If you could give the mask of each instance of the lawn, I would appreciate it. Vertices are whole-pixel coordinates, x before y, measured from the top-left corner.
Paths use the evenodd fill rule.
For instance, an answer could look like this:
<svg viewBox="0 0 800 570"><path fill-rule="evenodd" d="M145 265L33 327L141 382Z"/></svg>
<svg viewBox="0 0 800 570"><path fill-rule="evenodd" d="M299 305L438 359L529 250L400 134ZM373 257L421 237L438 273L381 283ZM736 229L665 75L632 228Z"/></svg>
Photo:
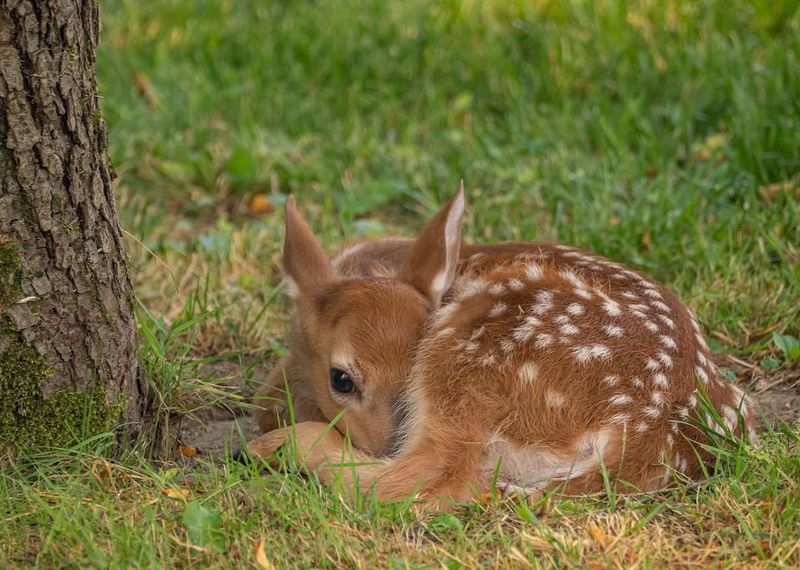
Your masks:
<svg viewBox="0 0 800 570"><path fill-rule="evenodd" d="M302 567L417 568L530 567L800 567L800 150L800 12L796 1L751 2L450 0L443 2L216 0L102 0L98 79L117 179L117 195L139 306L142 352L158 402L161 434L187 427L182 454L167 462L151 462L140 447L112 460L109 433L70 449L18 460L0 475L0 567ZM770 418L759 448L737 441L720 446L718 464L706 484L679 483L664 493L629 496L610 491L594 497L486 501L443 514L417 513L409 504L347 503L297 474L262 476L256 468L225 461L218 452L248 431L246 399L280 353L289 306L280 281L282 205L290 192L327 247L382 234L412 235L463 180L467 190L466 238L473 242L551 239L591 250L641 270L674 289L704 324L725 377L762 396L787 423ZM195 419L222 425L227 440L197 444Z"/></svg>

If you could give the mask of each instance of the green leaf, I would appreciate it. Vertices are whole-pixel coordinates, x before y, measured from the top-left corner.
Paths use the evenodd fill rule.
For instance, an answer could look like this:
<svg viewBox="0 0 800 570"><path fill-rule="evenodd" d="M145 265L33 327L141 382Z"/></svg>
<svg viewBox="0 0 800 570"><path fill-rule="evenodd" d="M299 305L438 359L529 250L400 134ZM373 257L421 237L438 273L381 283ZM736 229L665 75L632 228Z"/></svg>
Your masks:
<svg viewBox="0 0 800 570"><path fill-rule="evenodd" d="M765 370L772 370L776 369L780 366L781 362L777 359L773 357L768 356L761 359L760 363L760 367Z"/></svg>
<svg viewBox="0 0 800 570"><path fill-rule="evenodd" d="M208 510L197 501L193 501L187 504L182 517L182 522L186 526L190 540L194 545L202 547L209 546L214 550L218 552L224 552L225 548L224 537L221 530L221 515L217 512Z"/></svg>
<svg viewBox="0 0 800 570"><path fill-rule="evenodd" d="M459 530L463 529L463 524L461 520L453 514L448 513L444 513L439 515L429 523L428 528L433 531L442 531Z"/></svg>
<svg viewBox="0 0 800 570"><path fill-rule="evenodd" d="M793 362L800 359L800 340L790 335L782 335L774 332L773 337L773 341L778 348L782 351L785 360L789 362Z"/></svg>

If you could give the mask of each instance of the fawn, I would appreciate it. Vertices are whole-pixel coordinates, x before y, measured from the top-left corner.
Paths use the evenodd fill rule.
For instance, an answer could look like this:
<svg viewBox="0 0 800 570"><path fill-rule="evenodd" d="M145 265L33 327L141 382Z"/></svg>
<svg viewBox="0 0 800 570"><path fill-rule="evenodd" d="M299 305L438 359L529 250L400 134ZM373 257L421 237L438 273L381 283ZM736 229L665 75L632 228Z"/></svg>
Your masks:
<svg viewBox="0 0 800 570"><path fill-rule="evenodd" d="M277 366L267 384L280 387L285 379L296 392L297 426L281 427L273 408L257 418L266 433L247 444L249 453L267 458L291 439L304 466L328 485L339 479L348 491L374 489L379 499L398 499L415 495L435 504L442 500L465 501L492 488L535 495L555 485L572 494L603 490L604 474L634 490L652 490L668 484L674 472L697 478L710 455L697 444L709 441L697 424L700 418L717 433L755 436L753 405L739 388L721 379L696 318L670 291L640 274L599 256L562 245L543 243L507 243L481 246L461 245L461 227L465 204L462 186L416 239L391 238L354 246L330 261L290 198L287 202L284 264L296 310L289 356ZM718 412L709 414L699 402L701 393ZM344 451L345 433L354 447Z"/></svg>

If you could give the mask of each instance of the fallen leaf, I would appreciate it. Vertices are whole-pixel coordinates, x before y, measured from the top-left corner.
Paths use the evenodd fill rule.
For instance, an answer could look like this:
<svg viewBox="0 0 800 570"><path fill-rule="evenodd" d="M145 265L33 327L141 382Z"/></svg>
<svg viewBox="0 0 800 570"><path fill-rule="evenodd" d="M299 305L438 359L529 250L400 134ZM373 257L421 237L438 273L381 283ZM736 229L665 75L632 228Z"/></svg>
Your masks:
<svg viewBox="0 0 800 570"><path fill-rule="evenodd" d="M181 455L185 457L191 458L196 457L199 453L198 449L193 447L185 446L180 446L178 450Z"/></svg>
<svg viewBox="0 0 800 570"><path fill-rule="evenodd" d="M262 538L257 544L255 553L256 561L257 565L264 570L275 570L276 568L274 564L267 559L264 549L264 541Z"/></svg>
<svg viewBox="0 0 800 570"><path fill-rule="evenodd" d="M185 500L189 498L190 492L187 488L178 488L168 487L163 490L163 494L168 497L174 499L181 500Z"/></svg>
<svg viewBox="0 0 800 570"><path fill-rule="evenodd" d="M150 79L146 74L139 72L135 72L133 75L133 82L137 92L152 108L159 105L159 98L153 89Z"/></svg>
<svg viewBox="0 0 800 570"><path fill-rule="evenodd" d="M605 532L595 523L591 523L589 526L589 532L594 540L602 545L604 549L608 549L611 544L611 540Z"/></svg>
<svg viewBox="0 0 800 570"><path fill-rule="evenodd" d="M768 202L774 202L779 195L784 193L788 195L792 195L796 197L800 197L800 180L791 180L789 181L779 182L773 183L759 187L758 192L762 199Z"/></svg>
<svg viewBox="0 0 800 570"><path fill-rule="evenodd" d="M275 210L275 206L269 199L267 195L263 194L255 194L251 199L249 203L249 209L251 214L259 215L269 213Z"/></svg>

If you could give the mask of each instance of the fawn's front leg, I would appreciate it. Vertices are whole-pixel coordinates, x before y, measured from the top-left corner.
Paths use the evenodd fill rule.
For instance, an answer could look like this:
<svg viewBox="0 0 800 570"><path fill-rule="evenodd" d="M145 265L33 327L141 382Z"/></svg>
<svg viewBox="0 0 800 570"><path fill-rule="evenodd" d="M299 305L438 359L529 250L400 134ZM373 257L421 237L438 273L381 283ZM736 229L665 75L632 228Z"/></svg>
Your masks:
<svg viewBox="0 0 800 570"><path fill-rule="evenodd" d="M471 477L466 473L444 473L440 461L443 452L427 442L423 442L408 453L393 459L376 458L350 446L339 431L328 424L319 422L305 422L273 431L252 440L247 446L250 453L265 459L271 458L276 451L287 444L293 445L296 459L305 471L316 474L324 485L331 486L336 482L340 483L345 494L352 497L357 491L368 492L373 488L379 500L393 500L404 499L419 494L427 505L438 507L445 501L461 501L469 499L472 495Z"/></svg>

